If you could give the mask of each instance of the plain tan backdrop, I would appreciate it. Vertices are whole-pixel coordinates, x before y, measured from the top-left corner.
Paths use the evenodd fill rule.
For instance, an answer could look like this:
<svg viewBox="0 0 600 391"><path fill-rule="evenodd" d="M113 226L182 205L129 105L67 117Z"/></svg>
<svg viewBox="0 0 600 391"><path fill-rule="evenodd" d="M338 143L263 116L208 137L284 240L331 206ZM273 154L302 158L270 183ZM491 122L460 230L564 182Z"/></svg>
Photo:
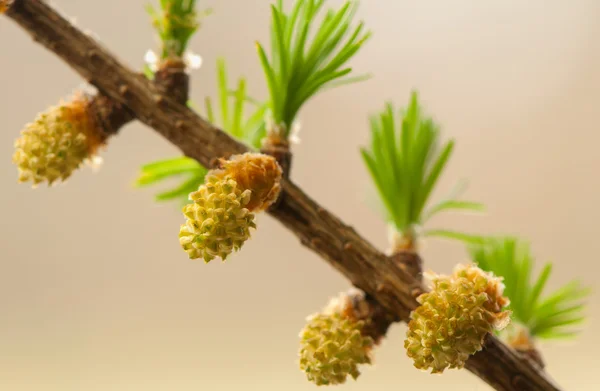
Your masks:
<svg viewBox="0 0 600 391"><path fill-rule="evenodd" d="M16 169L11 163L13 143L22 125L80 85L81 79L53 55L37 45L8 19L0 17L0 186L0 389L14 391L313 390L296 366L297 336L306 316L326 304L328 298L349 287L348 282L268 216L261 216L254 239L226 264L189 261L175 239L182 219L176 204L154 204L151 191L134 190L131 185L141 163L178 154L170 144L138 122L128 125L102 155L105 162L98 174L82 169L64 186L32 190L16 183ZM367 115L380 109L387 98L404 105L412 88L418 89L427 108L443 126L444 137L457 139L456 153L434 196L441 196L463 177L472 183L466 197L488 204L486 216L447 215L434 221L431 227L451 227L478 233L518 233L532 240L538 262L553 259L556 268L550 284L554 288L576 277L597 288L600 208L597 203L600 194L598 117L600 101L600 4L597 0L413 1L363 0L358 16L374 31L374 37L352 63L359 72L373 72L372 80L325 93L309 103L301 113L302 143L295 147L293 178L314 198L350 223L383 250L386 246L386 226L372 206L369 180L357 150L368 141ZM193 74L192 98L197 101L215 93L215 61L226 56L232 76L247 75L251 94L264 99L266 90L254 47L254 40L268 41L269 2L265 0L199 0L200 5L214 8L190 48L204 57L204 66ZM132 67L141 68L144 51L157 45L143 8L146 0L57 0L53 3L81 27L95 32L102 42ZM376 350L376 366L366 369L359 381L343 386L348 390L440 389L485 390L489 387L466 371L451 371L439 377L414 370L402 347L405 325L395 325L382 347ZM597 390L598 299L592 295L587 326L577 341L542 344L549 372L567 390ZM445 273L466 257L460 244L430 239L422 252L429 268Z"/></svg>

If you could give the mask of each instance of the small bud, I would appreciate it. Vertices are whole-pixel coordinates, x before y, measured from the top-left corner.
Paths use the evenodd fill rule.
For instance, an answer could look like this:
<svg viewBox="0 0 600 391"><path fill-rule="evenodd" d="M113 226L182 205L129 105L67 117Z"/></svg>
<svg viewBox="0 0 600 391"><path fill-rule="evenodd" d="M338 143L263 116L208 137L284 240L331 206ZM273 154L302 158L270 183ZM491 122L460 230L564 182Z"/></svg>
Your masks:
<svg viewBox="0 0 600 391"><path fill-rule="evenodd" d="M207 176L204 184L199 187L198 191L191 193L189 199L194 202L184 206L183 212L187 220L180 228L179 239L180 243L191 259L201 258L207 263L218 256L223 260L231 253L240 249L244 243L250 236L250 228L255 228L254 216L246 207L251 197L251 190L241 190L235 180L228 176L221 178L214 176Z"/></svg>
<svg viewBox="0 0 600 391"><path fill-rule="evenodd" d="M9 6L12 1L13 0L0 0L0 14L1 14L7 11Z"/></svg>
<svg viewBox="0 0 600 391"><path fill-rule="evenodd" d="M521 354L536 362L541 368L545 368L545 363L541 354L536 345L534 338L527 327L521 324L514 322L512 322L509 327L503 330L499 337L507 344Z"/></svg>
<svg viewBox="0 0 600 391"><path fill-rule="evenodd" d="M103 144L105 137L101 130L96 125L94 118L89 109L89 99L78 96L71 101L49 109L45 112L40 114L33 123L27 124L20 137L15 142L15 150L12 161L17 165L19 172L19 182L32 181L34 186L42 182L47 182L49 186L58 180L65 181L72 173L84 163L94 161L96 150Z"/></svg>
<svg viewBox="0 0 600 391"><path fill-rule="evenodd" d="M300 333L301 340L300 357L300 369L306 373L308 380L318 385L331 385L344 383L349 374L354 380L360 375L358 364L371 364L369 353L373 345L373 339L362 334L366 322L353 317L352 304L349 297L343 295L338 298L334 299L323 312L311 316L307 319L308 323Z"/></svg>
<svg viewBox="0 0 600 391"><path fill-rule="evenodd" d="M229 176L237 182L240 189L245 190L251 190L252 194L250 200L246 206L250 211L255 212L261 211L266 209L276 201L280 191L280 183L282 175L282 169L274 158L270 156L258 153L244 153L244 154L232 156L229 160L220 160L221 168L216 170L212 170L208 175L214 175L218 177Z"/></svg>
<svg viewBox="0 0 600 391"><path fill-rule="evenodd" d="M447 368L462 368L469 356L482 349L485 336L489 333L504 328L508 324L510 312L501 309L509 304L508 299L502 296L504 287L500 279L472 265L468 266L458 265L452 276L432 276L433 290L419 296L417 300L421 305L412 312L404 345L408 354L414 361L414 366L420 369L431 369L431 373L441 373Z"/></svg>

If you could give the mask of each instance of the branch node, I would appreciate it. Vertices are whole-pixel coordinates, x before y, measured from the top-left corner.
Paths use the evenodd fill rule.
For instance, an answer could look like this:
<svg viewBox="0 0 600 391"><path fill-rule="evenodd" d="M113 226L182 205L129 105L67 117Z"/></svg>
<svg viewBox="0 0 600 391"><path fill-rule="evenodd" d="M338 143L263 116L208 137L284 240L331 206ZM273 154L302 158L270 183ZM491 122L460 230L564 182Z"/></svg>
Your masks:
<svg viewBox="0 0 600 391"><path fill-rule="evenodd" d="M401 251L393 253L390 257L390 260L401 269L405 273L409 274L419 282L422 282L422 261L418 254L414 252L408 251Z"/></svg>
<svg viewBox="0 0 600 391"><path fill-rule="evenodd" d="M175 123L175 127L180 130L182 130L185 126L184 122L181 120L177 120Z"/></svg>
<svg viewBox="0 0 600 391"><path fill-rule="evenodd" d="M317 214L321 217L326 217L327 213L327 212L324 208L320 207L318 207L317 210Z"/></svg>
<svg viewBox="0 0 600 391"><path fill-rule="evenodd" d="M522 376L518 374L515 374L512 379L511 382L515 388L515 389L520 390L526 390L531 389L528 385L528 384Z"/></svg>
<svg viewBox="0 0 600 391"><path fill-rule="evenodd" d="M263 140L262 145L260 149L261 153L273 156L275 158L282 168L284 178L288 179L291 170L292 158L292 154L289 148L287 141L279 137L273 137L273 133L269 133L269 135Z"/></svg>
<svg viewBox="0 0 600 391"><path fill-rule="evenodd" d="M130 91L128 86L123 84L119 86L119 94L124 97L126 97L129 93Z"/></svg>
<svg viewBox="0 0 600 391"><path fill-rule="evenodd" d="M416 298L417 297L424 293L424 290L419 287L418 287L411 289L411 295Z"/></svg>
<svg viewBox="0 0 600 391"><path fill-rule="evenodd" d="M176 58L162 60L162 61L154 75L154 79L161 94L168 96L180 104L185 105L188 99L189 91L189 74L185 72L185 64L182 59Z"/></svg>
<svg viewBox="0 0 600 391"><path fill-rule="evenodd" d="M160 106L164 106L166 102L164 96L156 94L153 98L156 104Z"/></svg>
<svg viewBox="0 0 600 391"><path fill-rule="evenodd" d="M96 50L92 49L87 51L86 55L89 60L93 62L93 61L97 61L100 57L99 58L99 54Z"/></svg>
<svg viewBox="0 0 600 391"><path fill-rule="evenodd" d="M354 248L352 243L350 242L345 242L343 246L344 251L352 251Z"/></svg>
<svg viewBox="0 0 600 391"><path fill-rule="evenodd" d="M536 347L532 337L525 327L520 327L516 333L508 338L506 342L514 349L520 354L527 359L531 361L542 369L545 367L545 364L541 354Z"/></svg>
<svg viewBox="0 0 600 391"><path fill-rule="evenodd" d="M350 312L351 316L359 320L367 321L363 327L362 334L370 337L374 340L375 344L379 344L383 338L387 334L387 330L396 319L371 296L360 291L353 289L347 293L351 305Z"/></svg>

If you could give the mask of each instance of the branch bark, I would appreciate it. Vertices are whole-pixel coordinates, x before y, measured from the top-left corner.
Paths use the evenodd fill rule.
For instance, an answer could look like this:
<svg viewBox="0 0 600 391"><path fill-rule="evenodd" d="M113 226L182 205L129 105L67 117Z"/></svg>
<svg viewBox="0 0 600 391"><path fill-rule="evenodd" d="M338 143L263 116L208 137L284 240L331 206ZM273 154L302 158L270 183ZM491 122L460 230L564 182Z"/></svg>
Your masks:
<svg viewBox="0 0 600 391"><path fill-rule="evenodd" d="M55 53L84 78L117 103L124 105L141 121L153 128L188 156L210 168L218 158L246 152L248 148L194 113L185 106L165 94L150 81L127 68L90 37L76 28L41 0L13 0L5 3L9 5L6 14L30 34L34 40ZM320 206L291 181L285 179L282 184L282 197L276 208L268 212L296 235L304 245L313 250L344 275L357 287L364 291L395 318L407 321L417 305L414 297L425 290L421 283L362 238L354 229ZM490 335L484 349L468 360L466 367L497 390L559 390L545 372Z"/></svg>

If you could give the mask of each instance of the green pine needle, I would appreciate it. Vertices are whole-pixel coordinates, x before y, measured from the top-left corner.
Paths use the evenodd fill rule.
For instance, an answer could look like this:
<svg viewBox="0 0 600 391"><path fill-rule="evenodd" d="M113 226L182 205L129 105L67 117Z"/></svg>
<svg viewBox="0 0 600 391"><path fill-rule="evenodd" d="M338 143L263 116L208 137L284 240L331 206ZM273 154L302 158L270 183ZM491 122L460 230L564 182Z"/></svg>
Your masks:
<svg viewBox="0 0 600 391"><path fill-rule="evenodd" d="M141 187L151 185L170 177L182 175L195 175L202 172L202 167L193 159L185 157L178 157L152 162L141 167L141 173L135 183L136 187Z"/></svg>
<svg viewBox="0 0 600 391"><path fill-rule="evenodd" d="M225 61L220 59L217 64L218 103L220 111L218 118L215 112L212 101L208 96L205 100L205 114L209 122L216 124L232 135L255 149L259 149L262 141L266 134L265 115L267 111L267 104L262 104L247 96L246 81L243 77L238 80L236 89L231 91ZM158 161L147 164L141 168L141 172L135 183L136 188L151 185L155 185L169 179L177 177L183 177L183 181L174 188L160 193L155 196L156 201L170 201L178 198L183 202L187 202L187 198L190 192L195 191L204 182L204 178L208 170L193 159L185 157L177 157ZM246 110L249 105L253 110L250 115L246 117Z"/></svg>
<svg viewBox="0 0 600 391"><path fill-rule="evenodd" d="M217 64L218 98L220 113L220 120L214 115L213 102L208 96L205 100L205 110L209 121L219 126L228 133L252 147L256 149L260 148L262 139L266 136L266 128L265 115L268 108L267 104L258 102L254 99L248 96L246 87L247 83L246 78L239 78L236 84L237 88L231 91L226 66L224 59L218 59ZM254 110L247 118L246 114L246 110L249 105Z"/></svg>
<svg viewBox="0 0 600 391"><path fill-rule="evenodd" d="M199 26L198 15L195 9L196 4L196 0L160 0L160 10L156 10L151 4L146 7L147 11L151 17L154 26L162 43L162 50L161 58L177 57L181 57L186 50L189 40L197 30ZM210 11L208 10L203 12L207 15Z"/></svg>
<svg viewBox="0 0 600 391"><path fill-rule="evenodd" d="M582 325L586 318L584 314L585 306L584 299L589 295L590 290L581 286L578 281L572 281L552 293L543 295L544 289L552 271L552 264L546 263L538 276L533 276L534 259L527 242L513 237L491 237L470 246L470 251L473 261L482 268L504 278L505 294L511 301L509 309L513 311L513 318L528 329L531 335L535 337L550 339L571 337L577 335L578 330L576 326Z"/></svg>
<svg viewBox="0 0 600 391"><path fill-rule="evenodd" d="M363 159L374 182L386 211L386 218L400 234L406 237L412 237L416 231L432 217L443 211L455 210L464 211L481 211L485 208L479 203L456 200L456 194L426 209L429 198L450 158L454 147L454 141L450 140L438 149L440 141L439 128L432 119L424 114L418 100L418 95L414 91L407 109L398 114L389 102L382 113L371 118L371 147L361 149ZM472 241L474 237L461 233L443 230L425 231L425 235Z"/></svg>
<svg viewBox="0 0 600 391"><path fill-rule="evenodd" d="M427 237L433 237L444 238L458 241L470 244L479 244L483 239L481 236L449 230L437 229L433 229L429 230L425 230L422 234L422 236Z"/></svg>
<svg viewBox="0 0 600 391"><path fill-rule="evenodd" d="M178 157L156 161L145 165L141 168L141 172L135 183L135 187L143 187L156 184L168 179L176 177L185 177L183 183L170 190L156 194L155 201L169 201L175 199L180 199L185 200L190 192L196 190L203 180L208 170L194 160L187 157Z"/></svg>
<svg viewBox="0 0 600 391"><path fill-rule="evenodd" d="M143 71L144 76L150 80L154 80L155 74L155 73L152 69L149 64L144 64Z"/></svg>
<svg viewBox="0 0 600 391"><path fill-rule="evenodd" d="M327 88L364 80L366 76L349 77L352 69L346 66L348 62L371 36L370 32L365 32L362 21L355 27L351 27L358 3L354 1L346 1L339 10L329 9L320 24L315 27L315 21L326 0L296 0L292 12L285 12L282 0L271 7L272 14L271 23L271 56L269 57L261 44L257 43L257 49L260 61L264 71L270 95L269 108L274 125L280 127L284 136L288 137L295 119L304 103L321 91Z"/></svg>

